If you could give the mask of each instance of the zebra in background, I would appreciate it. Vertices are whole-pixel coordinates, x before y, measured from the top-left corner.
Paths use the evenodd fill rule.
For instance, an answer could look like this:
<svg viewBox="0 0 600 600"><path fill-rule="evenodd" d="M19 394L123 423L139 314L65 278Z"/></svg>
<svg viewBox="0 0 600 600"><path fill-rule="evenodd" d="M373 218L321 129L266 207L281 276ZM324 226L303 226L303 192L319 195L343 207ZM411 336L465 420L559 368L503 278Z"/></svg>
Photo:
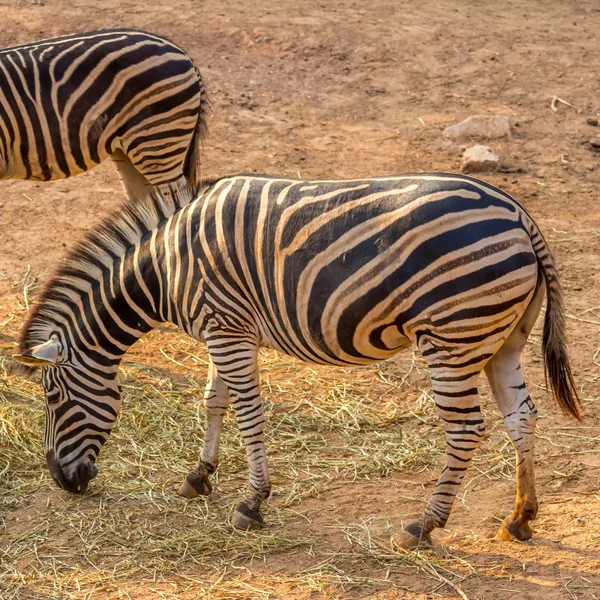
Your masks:
<svg viewBox="0 0 600 600"><path fill-rule="evenodd" d="M554 396L564 410L579 419L579 403L566 352L561 289L550 252L536 224L521 205L500 190L474 179L446 174L425 174L346 181L305 181L246 175L227 177L206 184L196 199L183 198L180 209L157 195L114 214L84 238L50 280L24 326L17 360L41 367L47 399L46 456L51 474L62 488L82 493L97 472L96 459L116 420L122 402L116 369L131 344L161 322L171 322L208 346L210 362L206 391L207 429L199 463L182 484L179 494L192 497L212 491L208 478L216 469L223 415L231 401L248 451L251 494L236 507L233 524L242 528L258 527L264 522L259 508L271 490L265 451L257 355L259 346L274 348L305 361L333 365L360 365L384 360L415 343L429 366L436 404L445 427L447 445L446 464L422 517L407 528L405 544L428 539L433 528L444 526L470 460L485 431L477 388L478 375L485 370L517 454L517 497L514 512L503 522L501 535L522 540L532 536L528 523L537 513L533 449L537 411L527 391L520 365L520 355L547 295L543 342L545 362Z"/></svg>
<svg viewBox="0 0 600 600"><path fill-rule="evenodd" d="M149 185L162 187L190 185L196 189L200 176L199 161L200 141L206 128L207 98L201 75L188 55L171 41L153 34L127 29L113 29L88 32L35 42L0 50L0 179L20 179L44 181L66 178L89 170L109 157L113 159L128 196L132 199L143 197Z"/></svg>

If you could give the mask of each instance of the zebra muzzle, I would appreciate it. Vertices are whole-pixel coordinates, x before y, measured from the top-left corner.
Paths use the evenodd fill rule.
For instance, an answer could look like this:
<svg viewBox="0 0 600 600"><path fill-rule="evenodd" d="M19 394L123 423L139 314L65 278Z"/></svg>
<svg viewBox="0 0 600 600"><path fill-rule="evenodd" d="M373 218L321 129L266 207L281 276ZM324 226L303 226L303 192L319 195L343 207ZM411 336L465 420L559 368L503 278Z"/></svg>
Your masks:
<svg viewBox="0 0 600 600"><path fill-rule="evenodd" d="M59 462L56 458L54 451L51 451L46 454L47 463L52 477L59 487L70 492L83 494L87 489L90 480L97 476L98 468L93 459L78 465L70 478L66 476Z"/></svg>
<svg viewBox="0 0 600 600"><path fill-rule="evenodd" d="M83 463L78 466L75 472L75 476L72 481L69 490L70 491L83 494L87 490L89 482L98 474L98 468L94 461L88 461L90 462Z"/></svg>
<svg viewBox="0 0 600 600"><path fill-rule="evenodd" d="M98 473L99 469L95 462L93 460L88 463L89 475L89 480L90 480L96 477Z"/></svg>

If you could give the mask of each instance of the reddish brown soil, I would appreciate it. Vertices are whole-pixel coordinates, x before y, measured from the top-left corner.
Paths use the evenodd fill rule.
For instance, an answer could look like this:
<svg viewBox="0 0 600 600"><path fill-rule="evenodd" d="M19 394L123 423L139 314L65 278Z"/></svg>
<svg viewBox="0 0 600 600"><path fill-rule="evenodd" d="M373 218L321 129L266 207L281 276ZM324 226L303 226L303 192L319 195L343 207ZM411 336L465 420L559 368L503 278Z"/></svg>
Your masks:
<svg viewBox="0 0 600 600"><path fill-rule="evenodd" d="M544 391L538 336L531 339L524 368L543 417L537 463L541 508L533 541L524 545L486 540L498 523L490 518L512 505L513 485L501 478L476 487L456 506L446 531L437 535L453 552L486 572L464 581L463 592L470 598L502 598L513 592L524 598L594 598L600 595L600 450L598 364L594 356L600 346L600 209L596 204L600 190L600 154L587 142L600 131L586 121L600 113L598 85L600 10L596 1L515 0L498 2L448 0L396 2L389 0L308 2L304 0L237 2L230 0L143 2L139 0L94 2L48 0L43 4L15 0L0 4L0 42L2 46L85 29L123 25L162 33L182 45L195 59L207 82L213 111L204 150L203 173L210 175L247 171L308 177L346 177L420 171L458 171L461 147L444 139L442 129L473 114L504 114L514 126L513 139L489 143L502 158L503 172L484 176L523 202L546 234L556 257L566 294L569 334L572 363L587 414L582 427L559 414ZM10 354L25 314L21 307L26 272L44 282L73 240L124 199L113 165L106 163L91 172L69 180L46 184L16 181L0 183L0 351ZM298 504L294 510L311 517L310 529L322 534L314 555L282 555L250 567L257 582L265 572L292 575L344 547L348 540L326 529L330 525L384 515L392 502L395 513L417 513L422 503L407 498L426 499L437 472L431 469L421 473L353 482ZM407 569L401 582L406 595L371 583L347 593L353 598L454 597L457 592ZM139 359L159 366L163 357L147 345L136 350ZM310 591L295 590L294 597L310 598ZM40 492L39 506L45 506L47 490ZM552 96L565 100L551 110ZM361 565L345 564L343 568L361 570ZM485 566L501 564L496 574ZM371 575L384 578L385 567ZM432 435L443 435L438 426Z"/></svg>

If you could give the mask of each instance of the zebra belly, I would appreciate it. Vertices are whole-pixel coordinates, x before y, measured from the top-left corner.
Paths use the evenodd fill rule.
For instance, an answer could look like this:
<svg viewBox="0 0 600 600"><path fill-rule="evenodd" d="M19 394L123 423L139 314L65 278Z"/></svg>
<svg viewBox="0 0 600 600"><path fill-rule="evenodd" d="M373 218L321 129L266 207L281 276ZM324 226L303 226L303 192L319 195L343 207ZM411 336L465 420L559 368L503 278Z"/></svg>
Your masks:
<svg viewBox="0 0 600 600"><path fill-rule="evenodd" d="M343 358L324 355L319 356L308 353L305 347L291 346L284 346L264 336L260 337L260 347L267 348L281 352L309 363L318 364L339 366L348 365L365 365L380 362L392 357L399 352L410 347L413 343L406 336L399 334L396 328L395 332L389 334L388 341L393 348L384 354L380 350L376 356L370 357L366 356L360 357L347 357Z"/></svg>
<svg viewBox="0 0 600 600"><path fill-rule="evenodd" d="M93 136L86 135L83 141L73 140L69 143L66 139L59 142L70 126L66 123L58 121L52 125L46 124L36 139L28 139L26 144L18 144L14 151L20 153L10 155L8 159L8 168L2 179L17 179L43 182L58 180L81 174L97 166L111 155L106 148L98 143L104 131L97 122L93 127ZM88 148L95 147L95 157L90 156ZM37 113L43 114L42 107L37 107Z"/></svg>
<svg viewBox="0 0 600 600"><path fill-rule="evenodd" d="M46 167L36 164L30 164L30 174L22 167L10 175L10 179L24 179L41 182L61 180L66 178L84 173L94 167L98 166L99 163L91 163L83 168L73 162L69 162L69 171L65 172L55 164L50 164ZM109 157L107 154L101 158L100 163ZM23 158L19 162L24 163Z"/></svg>

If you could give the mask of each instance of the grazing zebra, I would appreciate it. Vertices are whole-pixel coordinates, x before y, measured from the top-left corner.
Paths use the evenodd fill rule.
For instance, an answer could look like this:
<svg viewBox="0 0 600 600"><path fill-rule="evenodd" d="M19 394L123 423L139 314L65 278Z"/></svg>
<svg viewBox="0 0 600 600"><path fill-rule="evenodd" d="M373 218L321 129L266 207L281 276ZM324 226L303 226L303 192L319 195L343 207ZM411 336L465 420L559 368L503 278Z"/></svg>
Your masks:
<svg viewBox="0 0 600 600"><path fill-rule="evenodd" d="M197 68L184 51L168 40L153 34L127 29L93 31L45 40L0 50L0 179L56 180L79 174L97 165L109 157L114 161L128 196L132 199L142 197L149 185L167 188L166 184L198 186L199 180L199 144L204 131L207 106L205 89Z"/></svg>
<svg viewBox="0 0 600 600"><path fill-rule="evenodd" d="M306 181L247 175L230 176L206 184L196 198L186 197L177 211L174 201L154 196L114 214L84 238L50 280L24 326L17 360L41 366L47 399L46 455L51 474L62 488L82 493L98 470L95 461L114 424L122 402L116 369L131 344L162 321L174 323L196 339L205 341L211 358L206 389L207 429L199 463L182 484L180 494L190 497L211 492L208 476L216 470L223 416L231 400L248 451L251 493L236 509L233 524L246 529L262 525L260 505L271 493L264 440L257 356L259 346L274 348L305 361L333 365L360 365L383 360L416 343L429 366L436 404L445 427L447 446L445 466L421 519L407 527L408 543L428 538L433 528L444 526L467 466L485 431L477 388L478 375L485 370L517 454L517 497L514 512L503 522L502 533L522 540L532 536L528 523L537 513L533 449L537 410L526 390L519 357L547 294L543 344L545 361L554 396L565 411L579 418L579 406L566 350L561 289L550 252L536 224L521 205L500 190L474 179L446 174L425 174L346 181Z"/></svg>

